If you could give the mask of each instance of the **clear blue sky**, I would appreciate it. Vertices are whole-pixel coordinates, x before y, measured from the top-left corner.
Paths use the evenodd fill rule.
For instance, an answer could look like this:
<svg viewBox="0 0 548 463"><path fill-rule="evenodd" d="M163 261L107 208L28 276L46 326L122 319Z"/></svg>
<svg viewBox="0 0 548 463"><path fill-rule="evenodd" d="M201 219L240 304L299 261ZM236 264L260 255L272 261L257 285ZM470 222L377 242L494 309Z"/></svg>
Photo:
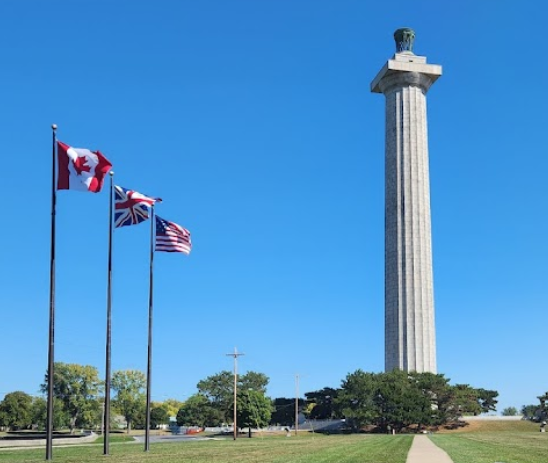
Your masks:
<svg viewBox="0 0 548 463"><path fill-rule="evenodd" d="M339 386L343 378L358 368L379 373L384 367L384 96L370 93L368 85L394 51L393 30L406 25L416 30L415 52L442 66L444 74L428 93L429 135L438 367L451 381L500 391L500 408L533 403L548 389L546 330L548 322L547 114L545 38L547 6L537 1L441 1L204 0L200 1L6 0L0 2L0 120L3 158L0 180L5 194L0 267L3 353L0 357L0 396L18 389L36 395L47 367L51 156L51 123L58 123L58 139L75 146L101 150L114 164L116 183L164 199L157 213L192 230L194 248L191 255L159 253L155 259L153 400L184 399L195 392L197 381L234 365L226 355L236 347L244 353L239 369L263 372L270 377L269 396L294 396L296 372L301 375L300 392ZM57 248L56 361L95 365L104 376L108 196L65 191L58 193ZM112 369L146 369L149 224L115 230Z"/></svg>

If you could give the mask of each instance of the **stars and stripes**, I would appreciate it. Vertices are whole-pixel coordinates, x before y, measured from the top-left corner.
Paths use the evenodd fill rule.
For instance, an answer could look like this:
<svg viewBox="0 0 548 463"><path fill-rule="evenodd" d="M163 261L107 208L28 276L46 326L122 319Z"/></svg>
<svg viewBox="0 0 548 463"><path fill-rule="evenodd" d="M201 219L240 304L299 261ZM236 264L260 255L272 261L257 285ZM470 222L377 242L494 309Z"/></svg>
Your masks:
<svg viewBox="0 0 548 463"><path fill-rule="evenodd" d="M151 198L141 194L133 190L129 190L120 186L114 186L115 196L115 202L114 223L116 228L120 227L134 225L141 223L149 218L150 208L154 203L161 200L157 198Z"/></svg>
<svg viewBox="0 0 548 463"><path fill-rule="evenodd" d="M155 251L173 252L181 252L186 254L190 254L191 248L191 239L190 232L186 229L175 223L163 219L156 215L156 234Z"/></svg>

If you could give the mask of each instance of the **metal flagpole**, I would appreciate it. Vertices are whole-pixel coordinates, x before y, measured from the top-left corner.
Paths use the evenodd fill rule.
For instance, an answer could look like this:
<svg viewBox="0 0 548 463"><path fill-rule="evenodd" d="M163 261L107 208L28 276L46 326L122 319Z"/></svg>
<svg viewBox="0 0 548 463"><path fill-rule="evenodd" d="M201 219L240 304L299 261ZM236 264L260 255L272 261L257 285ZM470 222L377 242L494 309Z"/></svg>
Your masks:
<svg viewBox="0 0 548 463"><path fill-rule="evenodd" d="M49 311L49 336L47 382L48 382L47 395L46 443L46 460L52 460L52 443L53 421L53 396L54 374L54 336L55 314L55 236L56 214L56 177L55 173L56 169L56 133L57 125L52 123L52 180L51 203L51 227L50 262L50 288Z"/></svg>
<svg viewBox="0 0 548 463"><path fill-rule="evenodd" d="M103 455L109 455L110 411L111 372L111 324L112 302L112 250L113 228L113 177L114 173L110 171L109 210L109 226L107 278L107 307L106 342L106 356L105 379L104 414L103 430L104 444Z"/></svg>
<svg viewBox="0 0 548 463"><path fill-rule="evenodd" d="M148 349L147 372L146 412L145 435L145 452L150 450L150 417L151 395L151 374L152 352L152 337L153 315L153 269L154 247L154 239L155 219L154 204L152 204L150 210L150 220L151 224L150 233L150 255L149 300L148 338Z"/></svg>

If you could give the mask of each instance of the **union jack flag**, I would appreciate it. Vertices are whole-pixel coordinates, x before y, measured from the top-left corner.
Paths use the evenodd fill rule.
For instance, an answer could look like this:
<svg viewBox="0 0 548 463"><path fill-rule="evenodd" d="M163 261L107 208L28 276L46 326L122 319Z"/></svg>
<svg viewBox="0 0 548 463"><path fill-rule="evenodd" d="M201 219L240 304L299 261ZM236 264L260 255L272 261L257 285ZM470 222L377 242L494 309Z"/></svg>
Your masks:
<svg viewBox="0 0 548 463"><path fill-rule="evenodd" d="M114 223L116 228L120 227L138 224L148 219L150 207L156 202L161 202L159 198L154 199L143 195L133 190L129 190L120 186L114 186L115 194L115 202Z"/></svg>

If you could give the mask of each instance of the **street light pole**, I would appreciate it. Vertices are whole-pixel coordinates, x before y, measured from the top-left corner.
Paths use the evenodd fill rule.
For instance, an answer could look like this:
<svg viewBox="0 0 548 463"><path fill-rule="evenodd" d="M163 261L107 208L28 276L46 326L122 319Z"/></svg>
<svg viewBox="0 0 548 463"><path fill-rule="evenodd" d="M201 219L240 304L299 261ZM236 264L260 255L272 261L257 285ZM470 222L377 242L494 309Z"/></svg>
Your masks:
<svg viewBox="0 0 548 463"><path fill-rule="evenodd" d="M251 406L251 397L250 390L252 389L248 389L247 393L248 397L248 408L249 412L248 427L248 437L251 438L252 438L251 422L252 411Z"/></svg>
<svg viewBox="0 0 548 463"><path fill-rule="evenodd" d="M234 359L234 416L233 414L234 430L233 439L236 440L237 438L237 358L246 354L238 353L236 346L233 353L226 354L226 356L232 356Z"/></svg>
<svg viewBox="0 0 548 463"><path fill-rule="evenodd" d="M296 386L296 390L295 411L295 435L297 435L298 431L298 420L299 400L299 374L295 374Z"/></svg>

